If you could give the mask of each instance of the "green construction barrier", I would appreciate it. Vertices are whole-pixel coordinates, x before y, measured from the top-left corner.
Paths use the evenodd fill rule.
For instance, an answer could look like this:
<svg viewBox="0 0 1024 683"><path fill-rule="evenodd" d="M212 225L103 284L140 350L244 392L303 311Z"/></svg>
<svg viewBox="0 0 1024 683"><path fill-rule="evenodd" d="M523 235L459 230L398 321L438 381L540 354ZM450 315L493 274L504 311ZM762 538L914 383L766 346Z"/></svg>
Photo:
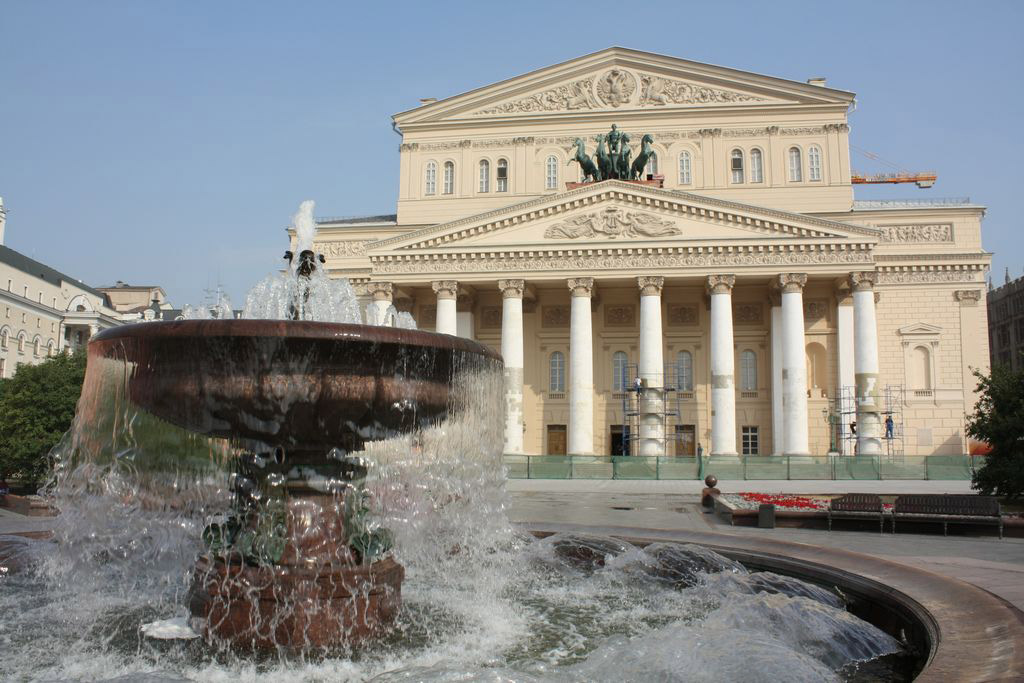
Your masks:
<svg viewBox="0 0 1024 683"><path fill-rule="evenodd" d="M699 464L696 457L679 456L675 457L664 457L658 459L658 473L659 479L666 480L693 480L699 478Z"/></svg>
<svg viewBox="0 0 1024 683"><path fill-rule="evenodd" d="M971 479L973 460L970 456L930 456L925 459L928 479L939 480L967 480Z"/></svg>
<svg viewBox="0 0 1024 683"><path fill-rule="evenodd" d="M532 479L570 479L572 475L572 467L571 458L564 456L530 456L528 464L528 476Z"/></svg>
<svg viewBox="0 0 1024 683"><path fill-rule="evenodd" d="M705 476L710 475L714 475L720 480L741 480L744 478L743 471L743 464L739 456L705 456L703 471Z"/></svg>
<svg viewBox="0 0 1024 683"><path fill-rule="evenodd" d="M784 456L752 456L743 458L743 465L744 479L751 480L783 480L789 478L788 465L789 458Z"/></svg>
<svg viewBox="0 0 1024 683"><path fill-rule="evenodd" d="M658 478L658 458L643 456L612 456L612 460L615 479L653 480Z"/></svg>
<svg viewBox="0 0 1024 683"><path fill-rule="evenodd" d="M528 460L529 456L519 455L504 455L503 460L506 471L507 477L511 479L524 479L528 478Z"/></svg>
<svg viewBox="0 0 1024 683"><path fill-rule="evenodd" d="M838 480L879 480L879 462L877 456L858 455L860 456L833 456L833 479Z"/></svg>
<svg viewBox="0 0 1024 683"><path fill-rule="evenodd" d="M788 456L788 479L799 480L831 480L833 476L832 460L827 456Z"/></svg>
<svg viewBox="0 0 1024 683"><path fill-rule="evenodd" d="M909 456L889 461L885 456L881 456L879 466L880 478L888 480L922 480L927 478L927 473L925 461L926 457L916 456Z"/></svg>
<svg viewBox="0 0 1024 683"><path fill-rule="evenodd" d="M612 479L614 475L614 468L611 456L571 456L572 474L572 479Z"/></svg>

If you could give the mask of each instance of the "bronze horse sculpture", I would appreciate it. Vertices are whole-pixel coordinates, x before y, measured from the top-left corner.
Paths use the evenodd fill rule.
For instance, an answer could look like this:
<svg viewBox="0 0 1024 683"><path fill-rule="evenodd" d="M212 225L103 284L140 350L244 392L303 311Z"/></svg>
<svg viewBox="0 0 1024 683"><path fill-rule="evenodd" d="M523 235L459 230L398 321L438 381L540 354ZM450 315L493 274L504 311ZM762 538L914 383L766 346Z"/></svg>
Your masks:
<svg viewBox="0 0 1024 683"><path fill-rule="evenodd" d="M642 136L641 145L641 149L630 168L629 179L634 180L639 179L643 179L644 170L650 159L655 154L652 146L653 138L649 133Z"/></svg>
<svg viewBox="0 0 1024 683"><path fill-rule="evenodd" d="M601 172L590 157L585 152L585 144L583 138L577 138L574 143L576 149L575 154L566 164L570 164L574 161L578 163L584 175L584 182L590 180L597 182L602 181L602 176Z"/></svg>
<svg viewBox="0 0 1024 683"><path fill-rule="evenodd" d="M613 168L612 160L605 143L606 139L606 135L600 134L595 137L597 144L595 155L602 179L608 179L612 178Z"/></svg>
<svg viewBox="0 0 1024 683"><path fill-rule="evenodd" d="M622 133L619 148L619 152L616 160L615 169L616 177L624 180L630 178L630 161L632 153L629 143L630 138L628 134Z"/></svg>

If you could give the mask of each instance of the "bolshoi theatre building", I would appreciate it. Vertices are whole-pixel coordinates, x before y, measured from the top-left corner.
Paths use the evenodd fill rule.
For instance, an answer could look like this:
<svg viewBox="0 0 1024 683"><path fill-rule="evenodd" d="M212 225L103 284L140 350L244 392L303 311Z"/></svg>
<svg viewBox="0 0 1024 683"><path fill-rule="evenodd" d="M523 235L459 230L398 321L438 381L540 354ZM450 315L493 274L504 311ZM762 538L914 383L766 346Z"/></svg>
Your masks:
<svg viewBox="0 0 1024 683"><path fill-rule="evenodd" d="M623 48L611 48L445 99L429 101L393 117L400 141L397 214L319 221L317 243L331 276L349 278L363 297L412 313L420 328L467 337L501 350L506 366L506 454L688 455L956 455L968 452L964 421L976 401L972 368L988 370L988 334L983 292L991 255L981 247L982 208L965 200L856 201L851 170L848 120L855 94L826 87L824 79L797 82Z"/></svg>

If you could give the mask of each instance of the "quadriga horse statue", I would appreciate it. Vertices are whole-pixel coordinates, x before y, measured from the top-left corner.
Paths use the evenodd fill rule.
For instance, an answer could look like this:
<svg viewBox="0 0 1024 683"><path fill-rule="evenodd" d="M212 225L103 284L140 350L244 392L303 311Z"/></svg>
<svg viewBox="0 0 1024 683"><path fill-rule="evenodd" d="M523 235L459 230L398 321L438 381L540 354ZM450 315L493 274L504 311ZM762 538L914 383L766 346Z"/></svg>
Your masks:
<svg viewBox="0 0 1024 683"><path fill-rule="evenodd" d="M630 163L632 152L629 144L630 136L624 132L621 137L618 156L616 160L616 177L620 179L628 179L630 172Z"/></svg>
<svg viewBox="0 0 1024 683"><path fill-rule="evenodd" d="M639 179L643 179L644 170L654 152L652 144L654 138L649 134L644 134L641 140L641 149L633 163L630 169L629 179L634 180Z"/></svg>
<svg viewBox="0 0 1024 683"><path fill-rule="evenodd" d="M600 171L589 156L585 153L585 144L583 138L576 138L574 144L576 149L575 154L566 164L570 164L574 161L578 163L584 175L585 181L590 180L598 183L602 179Z"/></svg>
<svg viewBox="0 0 1024 683"><path fill-rule="evenodd" d="M597 144L595 155L602 180L612 178L613 166L611 157L606 146L606 135L600 134L595 137Z"/></svg>

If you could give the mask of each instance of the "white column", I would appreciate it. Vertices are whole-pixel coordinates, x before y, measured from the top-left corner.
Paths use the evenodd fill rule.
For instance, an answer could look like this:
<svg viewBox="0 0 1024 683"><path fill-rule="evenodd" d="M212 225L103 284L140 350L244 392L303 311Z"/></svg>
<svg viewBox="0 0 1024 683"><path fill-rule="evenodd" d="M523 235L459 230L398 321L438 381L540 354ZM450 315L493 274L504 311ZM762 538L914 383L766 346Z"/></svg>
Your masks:
<svg viewBox="0 0 1024 683"><path fill-rule="evenodd" d="M783 414L784 442L783 451L785 455L809 455L807 384L806 377L806 358L802 291L808 275L799 273L780 274L778 280L782 298Z"/></svg>
<svg viewBox="0 0 1024 683"><path fill-rule="evenodd" d="M432 287L437 296L435 332L443 334L457 335L457 298L458 282L453 280L432 281Z"/></svg>
<svg viewBox="0 0 1024 683"><path fill-rule="evenodd" d="M736 455L735 391L734 370L734 358L735 354L733 336L731 292L735 283L735 275L712 275L706 280L711 302L711 328L710 332L712 425L711 444L711 455Z"/></svg>
<svg viewBox="0 0 1024 683"><path fill-rule="evenodd" d="M854 326L854 365L857 411L857 442L859 455L878 455L882 453L881 436L881 396L878 384L879 374L876 313L873 287L876 279L875 272L856 272L850 274L850 284L853 291Z"/></svg>
<svg viewBox="0 0 1024 683"><path fill-rule="evenodd" d="M504 386L506 402L505 438L504 453L509 454L518 454L523 452L523 373L524 363L523 340L523 296L525 285L524 279L516 280L499 280L498 285L503 297L503 305L501 343L501 352L504 362Z"/></svg>
<svg viewBox="0 0 1024 683"><path fill-rule="evenodd" d="M645 381L645 389L639 402L639 427L638 454L644 456L665 456L664 411L664 371L661 294L665 278L658 276L642 276L637 279L640 290L640 335L638 373L640 378Z"/></svg>
<svg viewBox="0 0 1024 683"><path fill-rule="evenodd" d="M393 286L391 282L369 282L367 285L367 291L371 294L374 306L376 310L376 321L366 321L370 324L381 324L385 319L387 311L392 306Z"/></svg>
<svg viewBox="0 0 1024 683"><path fill-rule="evenodd" d="M471 287L462 286L456 300L456 335L471 340L475 338L474 331L474 316L475 292Z"/></svg>
<svg viewBox="0 0 1024 683"><path fill-rule="evenodd" d="M838 451L846 455L853 455L846 450L852 450L854 443L840 437L849 433L850 425L855 419L854 414L851 410L855 409L855 404L849 404L844 401L844 389L848 388L853 389L855 385L855 330L853 301L848 291L839 295L837 310L838 372L837 409L840 413L837 417L840 422L840 433L836 438Z"/></svg>
<svg viewBox="0 0 1024 683"><path fill-rule="evenodd" d="M570 406L568 444L568 454L573 455L593 455L593 445L594 399L591 301L595 279L586 277L567 280L571 294L570 360L569 364L570 384Z"/></svg>
<svg viewBox="0 0 1024 683"><path fill-rule="evenodd" d="M773 298L771 310L771 349L772 411L773 455L779 456L784 453L783 391L782 316L781 299Z"/></svg>

